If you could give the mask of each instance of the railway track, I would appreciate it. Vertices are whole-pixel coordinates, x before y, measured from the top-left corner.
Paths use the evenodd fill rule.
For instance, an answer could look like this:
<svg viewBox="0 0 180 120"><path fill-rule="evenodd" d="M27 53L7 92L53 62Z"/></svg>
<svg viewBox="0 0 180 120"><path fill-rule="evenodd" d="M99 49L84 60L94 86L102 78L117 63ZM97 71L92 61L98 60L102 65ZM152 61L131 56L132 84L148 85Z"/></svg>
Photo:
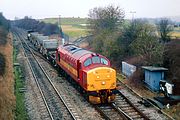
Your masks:
<svg viewBox="0 0 180 120"><path fill-rule="evenodd" d="M101 114L106 120L126 120L126 117L120 112L122 111L119 111L116 107L115 108L113 104L107 104L105 105L95 105L95 107Z"/></svg>
<svg viewBox="0 0 180 120"><path fill-rule="evenodd" d="M147 101L146 98L143 97L132 89L127 85L122 82L117 78L117 79L119 83L124 88L120 90L123 95L126 96L129 100L133 101L133 104L134 102L137 108L138 108L145 113L147 114L145 115L147 115L149 119L161 119L166 120L164 119L173 120L173 118L171 116L164 112L156 106L153 104ZM143 105L142 107L142 103L138 103L142 101L143 103L144 101L146 105L150 107L148 108L147 108ZM134 96L136 97L131 97Z"/></svg>
<svg viewBox="0 0 180 120"><path fill-rule="evenodd" d="M127 98L119 91L119 92L116 97L116 102L114 103L103 105L96 105L95 107L101 114L105 119L110 120L149 120L149 118L142 112Z"/></svg>
<svg viewBox="0 0 180 120"><path fill-rule="evenodd" d="M132 120L136 119L140 119L149 120L149 119L141 110L140 111L138 107L136 107L135 103L132 102L125 96L119 91L118 90L118 94L116 96L116 103L114 103L114 107L115 107L121 111L122 111L122 112L128 119Z"/></svg>
<svg viewBox="0 0 180 120"><path fill-rule="evenodd" d="M43 69L41 65L40 65L35 57L36 56L40 57L45 60L47 61L47 60L43 58L41 54L37 53L34 49L33 52L31 51L32 47L31 48L24 42L26 41L22 41L22 45L24 46L24 50L31 66L31 70L36 72L33 73L36 78L37 83L42 92L43 95L47 105L46 108L48 110L50 118L55 119L61 119L68 116L69 115L63 116L62 115L61 111L66 109L70 112L66 114L71 114L71 119L81 119L76 112L75 108L74 110L66 95L62 93L61 92L61 96ZM116 103L109 104L103 105L98 105L94 107L102 114L102 115L105 119L112 120L122 120L126 119L130 120L139 119L143 119L148 120L148 117L145 115L131 102L119 91L119 94L117 94L116 101ZM26 37L22 37L16 33L19 38L19 39L24 40L25 38ZM58 103L60 107L65 106L62 108L58 108ZM51 93L52 91L56 91L55 93ZM56 94L59 94L59 96L54 95ZM38 66L39 66L39 68L35 68ZM40 80L41 80L41 82L37 82ZM48 88L51 86L52 86L52 88ZM59 98L62 100L57 100ZM63 101L65 103L60 103ZM46 76L47 77L42 77L42 76ZM38 71L42 71L42 73L40 72ZM49 81L49 83L46 82ZM65 119L70 119L68 118L67 118Z"/></svg>
<svg viewBox="0 0 180 120"><path fill-rule="evenodd" d="M81 118L73 108L72 108L70 103L65 99L66 95L60 94L57 90L49 77L46 73L45 71L39 63L35 56L27 44L18 32L17 28L14 33L16 35L16 39L18 39L20 40L23 47L25 56L26 56L31 70L34 78L38 87L40 92L43 99L42 103L40 103L42 107L42 108L39 109L43 109L42 112L42 119L50 119L52 120L57 119L55 120L62 119L75 119L73 120L79 119L77 120L81 119ZM44 103L45 107L43 105Z"/></svg>

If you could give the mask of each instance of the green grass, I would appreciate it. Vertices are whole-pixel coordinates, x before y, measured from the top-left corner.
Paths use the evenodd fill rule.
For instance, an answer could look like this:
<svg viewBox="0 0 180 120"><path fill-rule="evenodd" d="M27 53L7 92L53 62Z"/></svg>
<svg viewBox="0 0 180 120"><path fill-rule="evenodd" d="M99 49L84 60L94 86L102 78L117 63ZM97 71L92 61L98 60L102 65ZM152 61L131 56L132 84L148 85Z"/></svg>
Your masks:
<svg viewBox="0 0 180 120"><path fill-rule="evenodd" d="M83 26L79 24L74 24L76 25L72 25L73 27L83 29L87 29L87 27L85 26Z"/></svg>
<svg viewBox="0 0 180 120"><path fill-rule="evenodd" d="M24 88L25 84L24 81L21 76L23 75L21 74L23 74L21 69L20 66L15 66L14 69L15 85L15 91L16 101L16 105L15 120L24 120L28 119L28 117L25 106L25 102L24 101L25 97L24 93L20 92L19 88L20 90L20 88ZM16 58L17 56L17 49L14 49L13 58L14 62L18 61L17 60Z"/></svg>
<svg viewBox="0 0 180 120"><path fill-rule="evenodd" d="M170 34L171 38L174 39L179 39L180 37L180 27L175 27L174 29Z"/></svg>
<svg viewBox="0 0 180 120"><path fill-rule="evenodd" d="M80 31L76 32L78 31L66 31L65 34L66 34L73 38L74 37L79 37L87 35L87 32L84 30Z"/></svg>

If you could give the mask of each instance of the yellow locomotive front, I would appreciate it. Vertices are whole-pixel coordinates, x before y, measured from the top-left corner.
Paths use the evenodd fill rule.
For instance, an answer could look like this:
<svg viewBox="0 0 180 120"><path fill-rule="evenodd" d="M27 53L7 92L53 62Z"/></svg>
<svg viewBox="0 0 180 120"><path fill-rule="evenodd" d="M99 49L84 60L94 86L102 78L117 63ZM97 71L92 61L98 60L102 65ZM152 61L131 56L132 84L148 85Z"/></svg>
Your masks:
<svg viewBox="0 0 180 120"><path fill-rule="evenodd" d="M97 67L92 69L88 71L87 70L86 76L87 80L86 81L87 86L86 90L87 90L89 94L88 98L90 102L96 104L103 103L107 103L111 102L115 99L116 87L116 71L113 69L109 67Z"/></svg>

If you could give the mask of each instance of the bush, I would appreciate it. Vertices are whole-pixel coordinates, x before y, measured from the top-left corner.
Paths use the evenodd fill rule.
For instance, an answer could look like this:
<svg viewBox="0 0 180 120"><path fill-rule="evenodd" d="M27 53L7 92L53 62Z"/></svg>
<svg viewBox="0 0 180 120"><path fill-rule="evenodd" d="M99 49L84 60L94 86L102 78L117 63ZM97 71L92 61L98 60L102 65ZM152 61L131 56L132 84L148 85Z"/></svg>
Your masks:
<svg viewBox="0 0 180 120"><path fill-rule="evenodd" d="M5 72L5 68L6 62L5 64L5 59L4 55L0 53L0 75L3 75Z"/></svg>
<svg viewBox="0 0 180 120"><path fill-rule="evenodd" d="M171 41L167 44L166 44L165 48L166 50L164 54L164 66L168 68L169 68L168 74L170 78L175 78L180 79L180 62L179 64L180 58L180 39L176 39L178 40L173 40Z"/></svg>

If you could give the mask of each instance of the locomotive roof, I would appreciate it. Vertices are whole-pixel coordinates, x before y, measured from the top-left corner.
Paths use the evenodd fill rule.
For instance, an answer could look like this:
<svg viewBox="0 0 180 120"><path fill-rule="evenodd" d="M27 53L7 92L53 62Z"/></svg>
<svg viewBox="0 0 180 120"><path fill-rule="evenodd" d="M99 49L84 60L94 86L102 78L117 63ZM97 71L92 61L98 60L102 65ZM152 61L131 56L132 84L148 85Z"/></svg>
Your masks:
<svg viewBox="0 0 180 120"><path fill-rule="evenodd" d="M73 58L79 59L87 55L89 55L93 54L93 52L86 50L82 48L80 48L72 44L67 44L69 45L64 45L63 47L67 52L68 50L69 55L70 53Z"/></svg>

